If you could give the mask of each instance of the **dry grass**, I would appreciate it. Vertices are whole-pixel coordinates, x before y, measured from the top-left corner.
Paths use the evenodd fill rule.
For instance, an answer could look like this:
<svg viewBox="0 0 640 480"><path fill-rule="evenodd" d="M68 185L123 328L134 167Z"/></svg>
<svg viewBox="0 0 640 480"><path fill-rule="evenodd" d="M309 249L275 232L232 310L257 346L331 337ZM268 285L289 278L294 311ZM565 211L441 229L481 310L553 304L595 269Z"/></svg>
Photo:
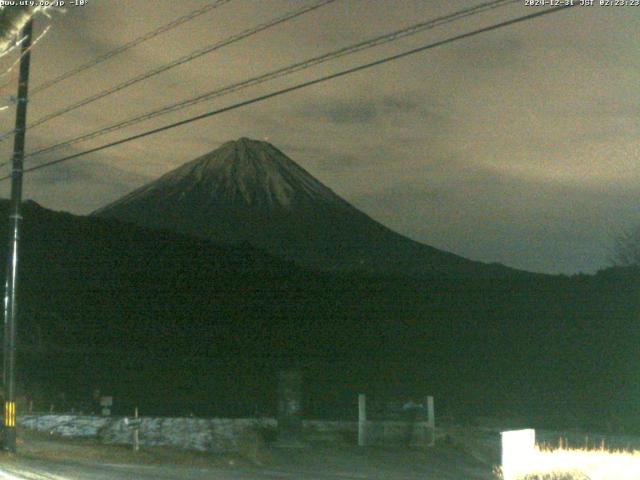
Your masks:
<svg viewBox="0 0 640 480"><path fill-rule="evenodd" d="M526 475L522 480L591 480L587 476L580 472L565 472L561 473L554 473L534 474Z"/></svg>
<svg viewBox="0 0 640 480"><path fill-rule="evenodd" d="M640 451L606 450L603 445L600 449L577 449L562 448L552 449L544 447L537 447L533 459L535 466L528 473L517 476L517 480L640 480ZM498 478L503 478L498 468L493 471Z"/></svg>

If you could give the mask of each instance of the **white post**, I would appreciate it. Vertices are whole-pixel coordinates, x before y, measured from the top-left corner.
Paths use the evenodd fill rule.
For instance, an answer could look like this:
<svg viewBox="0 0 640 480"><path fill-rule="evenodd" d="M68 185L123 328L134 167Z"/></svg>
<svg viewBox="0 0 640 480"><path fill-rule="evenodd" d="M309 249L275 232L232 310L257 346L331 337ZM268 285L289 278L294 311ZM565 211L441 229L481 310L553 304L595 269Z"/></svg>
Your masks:
<svg viewBox="0 0 640 480"><path fill-rule="evenodd" d="M358 397L358 446L366 446L366 425L367 421L366 414L366 394L359 394Z"/></svg>
<svg viewBox="0 0 640 480"><path fill-rule="evenodd" d="M428 396L427 399L428 426L430 431L429 446L435 446L435 419L434 400L434 396Z"/></svg>
<svg viewBox="0 0 640 480"><path fill-rule="evenodd" d="M533 466L535 454L535 430L531 429L518 430L501 432L502 454L502 472L504 480L513 480L524 474L528 473Z"/></svg>
<svg viewBox="0 0 640 480"><path fill-rule="evenodd" d="M138 417L138 407L135 407L134 420L136 422L136 426L134 427L133 434L133 449L135 452L139 451L139 426L137 425Z"/></svg>

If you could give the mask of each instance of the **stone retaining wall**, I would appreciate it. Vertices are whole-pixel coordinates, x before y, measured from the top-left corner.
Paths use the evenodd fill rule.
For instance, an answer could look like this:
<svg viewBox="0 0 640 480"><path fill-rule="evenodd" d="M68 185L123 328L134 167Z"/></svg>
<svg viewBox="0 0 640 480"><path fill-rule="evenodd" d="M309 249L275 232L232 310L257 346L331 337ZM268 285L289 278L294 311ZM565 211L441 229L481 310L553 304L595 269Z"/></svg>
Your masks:
<svg viewBox="0 0 640 480"><path fill-rule="evenodd" d="M170 446L193 450L217 452L232 452L242 450L243 443L261 441L255 437L275 436L277 421L272 418L240 419L164 418L140 417L140 445L145 446ZM87 438L95 438L107 444L132 444L132 430L127 425L124 417L114 417L46 414L17 416L18 427L26 428L64 437ZM303 423L303 432L310 441L340 441L355 443L357 438L358 422L338 421L306 420ZM367 438L369 444L384 444L406 442L410 433L407 423L395 421L367 422ZM413 430L414 439L426 430L426 424L418 423Z"/></svg>

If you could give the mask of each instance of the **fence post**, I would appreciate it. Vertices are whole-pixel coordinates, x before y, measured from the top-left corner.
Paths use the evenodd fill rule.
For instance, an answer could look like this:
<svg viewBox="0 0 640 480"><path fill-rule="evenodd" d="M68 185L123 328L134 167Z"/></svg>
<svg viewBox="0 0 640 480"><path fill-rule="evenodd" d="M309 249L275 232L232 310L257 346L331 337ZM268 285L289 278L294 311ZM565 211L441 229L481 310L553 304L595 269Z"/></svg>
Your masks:
<svg viewBox="0 0 640 480"><path fill-rule="evenodd" d="M138 452L139 450L139 428L138 423L137 423L139 419L138 412L138 408L136 405L134 416L136 424L133 431L133 448L134 452Z"/></svg>
<svg viewBox="0 0 640 480"><path fill-rule="evenodd" d="M435 419L434 400L434 396L428 396L427 399L428 426L430 431L429 446L435 446Z"/></svg>
<svg viewBox="0 0 640 480"><path fill-rule="evenodd" d="M367 422L366 411L366 394L359 394L358 397L358 446L366 446L366 426Z"/></svg>
<svg viewBox="0 0 640 480"><path fill-rule="evenodd" d="M278 434L276 446L283 447L303 448L305 445L302 440L302 402L303 382L302 369L294 367L282 370L278 374L278 401L277 424Z"/></svg>

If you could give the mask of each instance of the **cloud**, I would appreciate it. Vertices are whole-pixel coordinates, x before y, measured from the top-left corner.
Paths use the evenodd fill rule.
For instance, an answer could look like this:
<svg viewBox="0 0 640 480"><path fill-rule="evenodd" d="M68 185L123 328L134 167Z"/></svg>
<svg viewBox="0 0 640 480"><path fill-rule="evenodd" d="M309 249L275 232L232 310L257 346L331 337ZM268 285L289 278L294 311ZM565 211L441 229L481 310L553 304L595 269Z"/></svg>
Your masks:
<svg viewBox="0 0 640 480"><path fill-rule="evenodd" d="M104 199L115 200L150 179L120 167L111 157L94 154L90 157L69 161L54 166L31 172L26 172L24 179L24 198L33 200L55 210L63 210L78 214L86 214L109 202ZM0 190L5 198L9 196L9 182L3 182ZM54 157L38 158L38 165ZM25 162L26 168L37 163Z"/></svg>
<svg viewBox="0 0 640 480"><path fill-rule="evenodd" d="M366 98L319 98L295 107L294 114L298 117L319 122L328 122L335 125L356 124L371 124L382 121L391 116L419 117L423 120L443 121L445 116L438 111L443 106L436 102L423 99L423 95L418 93L404 92L400 94L383 94Z"/></svg>
<svg viewBox="0 0 640 480"><path fill-rule="evenodd" d="M600 247L608 242L601 224L640 224L634 196L640 173L635 166L638 111L636 33L640 19L635 9L572 9L564 13L494 31L218 116L29 175L26 192L44 205L77 213L88 212L231 139L247 136L270 141L337 193L391 227L434 246L479 259L540 270L592 269L604 262ZM28 134L28 150L56 142L195 94L252 77L351 43L462 8L446 2L372 0L367 2L338 2L259 35L70 114ZM248 0L228 5L142 45L31 100L28 115L32 120L214 41L297 7L294 0L273 1ZM117 0L101 0L53 19L53 30L34 52L32 74L34 86L198 7L203 0L156 1L152 10L142 0L123 10ZM255 96L528 12L528 6L514 5L318 66L310 70L167 116L80 146L77 151ZM13 115L0 116L2 130L13 129ZM7 141L1 148L8 159L11 145Z"/></svg>
<svg viewBox="0 0 640 480"><path fill-rule="evenodd" d="M334 125L351 124L370 124L374 121L378 114L378 110L375 103L365 100L345 100L331 99L318 104L309 104L299 109L298 116L304 119L322 122L327 121Z"/></svg>
<svg viewBox="0 0 640 480"><path fill-rule="evenodd" d="M513 34L508 34L499 36L479 36L470 41L466 41L453 46L450 54L452 59L459 65L469 69L478 70L488 73L495 74L495 70L508 70L522 67L527 65L527 55L526 42L518 36Z"/></svg>
<svg viewBox="0 0 640 480"><path fill-rule="evenodd" d="M528 178L516 178L467 165L460 159L448 159L443 172L429 176L417 171L414 180L348 197L351 202L378 221L403 234L426 244L473 259L488 262L499 262L525 270L565 273L579 271L592 272L608 264L613 237L622 228L640 224L640 215L635 204L640 191L638 187L605 192L576 185L556 185Z"/></svg>

